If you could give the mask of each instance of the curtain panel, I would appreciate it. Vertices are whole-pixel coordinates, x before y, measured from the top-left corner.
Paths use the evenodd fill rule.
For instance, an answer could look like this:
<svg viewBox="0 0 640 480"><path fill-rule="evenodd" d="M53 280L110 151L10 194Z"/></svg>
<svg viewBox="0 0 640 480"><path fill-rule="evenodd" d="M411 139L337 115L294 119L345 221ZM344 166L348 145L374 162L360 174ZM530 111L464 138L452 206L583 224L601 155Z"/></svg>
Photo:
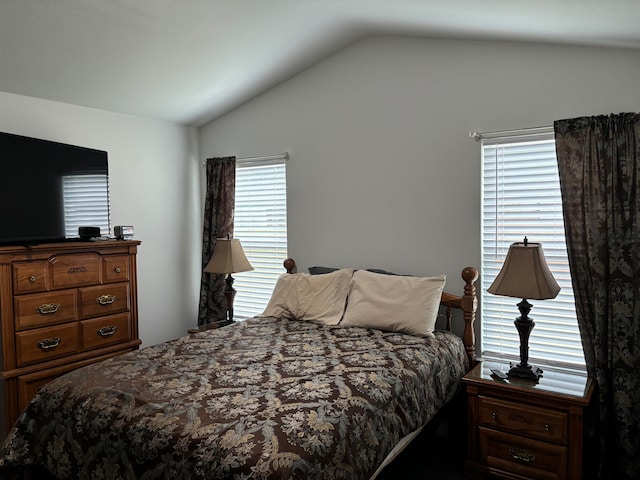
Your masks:
<svg viewBox="0 0 640 480"><path fill-rule="evenodd" d="M598 384L592 444L601 444L597 476L601 479L640 479L640 199L640 115L633 112L555 121L554 125L568 253L579 327L588 371Z"/></svg>
<svg viewBox="0 0 640 480"><path fill-rule="evenodd" d="M206 192L204 210L201 279L198 319L198 325L225 321L227 317L226 300L224 293L225 285L225 274L204 273L204 269L212 256L217 238L223 238L233 233L235 193L236 156L230 157L221 157L206 159Z"/></svg>

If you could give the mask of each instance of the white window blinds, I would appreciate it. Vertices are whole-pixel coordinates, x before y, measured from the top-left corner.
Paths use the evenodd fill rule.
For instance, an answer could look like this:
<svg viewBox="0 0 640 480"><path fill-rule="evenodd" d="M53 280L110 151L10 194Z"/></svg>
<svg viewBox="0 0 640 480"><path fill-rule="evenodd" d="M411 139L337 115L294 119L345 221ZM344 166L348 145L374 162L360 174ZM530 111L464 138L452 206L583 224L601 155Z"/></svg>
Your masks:
<svg viewBox="0 0 640 480"><path fill-rule="evenodd" d="M236 181L234 231L234 237L240 240L246 255L255 270L234 274L235 281L234 287L237 291L234 303L234 318L238 320L249 318L262 313L266 306L279 276L285 272L283 262L287 256L287 208L285 156L274 159L250 162L236 161Z"/></svg>
<svg viewBox="0 0 640 480"><path fill-rule="evenodd" d="M530 242L541 243L548 264L561 289L558 296L551 300L529 300L533 305L530 315L536 324L529 338L529 361L533 364L542 364L573 368L584 368L584 357L576 317L565 239L560 188L553 133L550 128L547 134L532 136L497 136L482 139L482 200L481 325L481 355L485 358L502 358L519 359L519 337L513 322L520 314L516 306L520 299L491 295L487 290L501 269L511 242L522 242L526 235Z"/></svg>
<svg viewBox="0 0 640 480"><path fill-rule="evenodd" d="M100 227L101 235L110 235L108 176L104 174L91 174L89 175L66 175L62 177L63 187L63 196L65 227L65 237L69 238L78 237L78 226L89 226Z"/></svg>

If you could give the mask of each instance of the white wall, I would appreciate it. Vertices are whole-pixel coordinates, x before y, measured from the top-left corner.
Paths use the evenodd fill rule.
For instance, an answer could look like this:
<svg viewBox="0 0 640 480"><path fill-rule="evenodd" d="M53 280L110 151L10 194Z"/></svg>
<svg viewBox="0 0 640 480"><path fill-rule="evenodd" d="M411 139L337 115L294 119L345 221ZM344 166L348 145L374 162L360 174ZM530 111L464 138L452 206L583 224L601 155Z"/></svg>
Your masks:
<svg viewBox="0 0 640 480"><path fill-rule="evenodd" d="M527 44L439 40L395 37L374 37L358 42L196 132L188 127L0 92L0 130L109 151L112 224L132 224L141 242L138 258L141 338L146 346L181 335L196 322L200 273L203 158L221 155L249 156L289 152L288 177L289 209L289 251L303 270L314 264L381 268L415 274L448 273L448 289L461 289L460 268L480 263L479 201L480 187L479 144L468 138L468 132L550 125L554 119L596 114L640 110L637 80L640 76L640 52L633 50L581 48Z"/></svg>
<svg viewBox="0 0 640 480"><path fill-rule="evenodd" d="M448 273L448 290L457 291L462 287L460 272L465 265L480 265L480 145L468 137L469 131L490 131L551 125L555 119L640 110L640 51L510 43L459 41L393 37L374 37L362 40L201 129L200 150L203 157L234 154L242 157L288 151L288 207L289 253L303 270L312 265L376 267L412 274Z"/></svg>
<svg viewBox="0 0 640 480"><path fill-rule="evenodd" d="M108 151L112 225L134 225L135 238L142 241L138 251L138 289L140 334L144 347L186 334L187 328L197 323L197 292L199 288L199 269L201 246L201 212L200 163L195 129L173 124L0 92L0 131L35 137ZM11 161L1 157L0 161Z"/></svg>

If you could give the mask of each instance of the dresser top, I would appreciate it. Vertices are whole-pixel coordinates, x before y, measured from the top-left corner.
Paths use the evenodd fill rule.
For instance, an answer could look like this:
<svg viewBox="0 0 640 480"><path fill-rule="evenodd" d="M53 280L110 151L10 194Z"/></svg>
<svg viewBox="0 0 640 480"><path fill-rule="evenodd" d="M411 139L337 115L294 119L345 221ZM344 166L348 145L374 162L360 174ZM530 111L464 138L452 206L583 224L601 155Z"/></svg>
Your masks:
<svg viewBox="0 0 640 480"><path fill-rule="evenodd" d="M537 383L524 379L514 378L502 380L492 374L491 369L497 369L505 373L509 372L510 364L490 361L484 361L475 366L464 378L466 383L511 389L534 394L544 394L552 396L570 397L579 402L588 403L593 390L593 380L585 374L553 370L546 368Z"/></svg>
<svg viewBox="0 0 640 480"><path fill-rule="evenodd" d="M16 245L0 246L0 264L8 264L14 261L17 261L45 259L52 255L57 255L93 252L99 254L133 254L137 252L137 247L141 242L137 240L114 240L103 241L73 241L57 243L45 243L34 245Z"/></svg>
<svg viewBox="0 0 640 480"><path fill-rule="evenodd" d="M63 251L66 250L93 249L101 247L116 246L138 246L141 242L137 240L114 240L90 241L79 241L57 242L23 245L0 245L0 253L20 253L32 251L34 252L46 250L48 251L53 250Z"/></svg>

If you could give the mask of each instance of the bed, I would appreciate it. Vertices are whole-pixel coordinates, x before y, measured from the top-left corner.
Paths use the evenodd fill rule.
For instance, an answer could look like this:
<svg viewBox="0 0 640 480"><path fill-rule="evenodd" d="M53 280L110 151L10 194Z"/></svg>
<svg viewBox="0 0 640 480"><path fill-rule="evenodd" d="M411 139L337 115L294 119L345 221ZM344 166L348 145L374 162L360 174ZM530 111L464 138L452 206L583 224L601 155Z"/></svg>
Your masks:
<svg viewBox="0 0 640 480"><path fill-rule="evenodd" d="M28 478L29 472L61 479L372 479L457 393L461 377L475 362L473 325L475 317L477 269L469 267L462 271L465 287L461 296L445 292L443 277L405 277L364 270L330 269L322 275L294 274L295 262L289 258L264 315L218 329L204 331L87 366L55 379L40 390L12 428L0 453L0 478ZM435 309L435 317L444 317L446 329L411 333L415 325L394 321L413 309ZM454 310L459 310L465 326L462 339L450 331ZM414 288L428 292L429 302L416 299ZM376 324L389 316L389 326Z"/></svg>

